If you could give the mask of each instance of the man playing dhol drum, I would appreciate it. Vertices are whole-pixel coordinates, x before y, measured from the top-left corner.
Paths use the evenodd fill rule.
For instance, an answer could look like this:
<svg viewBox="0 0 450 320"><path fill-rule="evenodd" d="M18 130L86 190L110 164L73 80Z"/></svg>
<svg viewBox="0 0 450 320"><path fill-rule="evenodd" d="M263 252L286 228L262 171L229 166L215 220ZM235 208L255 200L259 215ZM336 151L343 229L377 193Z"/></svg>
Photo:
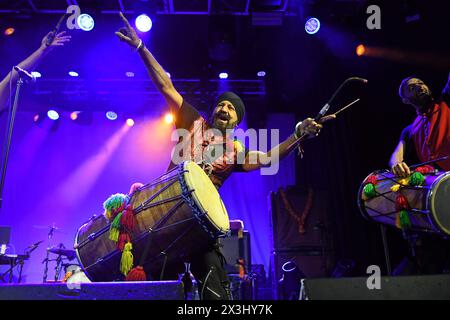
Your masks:
<svg viewBox="0 0 450 320"><path fill-rule="evenodd" d="M450 72L448 81L439 99L435 100L430 89L422 80L412 77L405 78L401 83L399 89L399 95L403 103L411 105L415 108L417 116L411 125L407 126L403 131L399 142L390 160L390 166L393 173L401 177L407 177L412 173L408 165L430 161L450 155ZM450 252L450 246L449 242L434 235L421 235L416 242L416 259L410 257L404 259L394 272L394 274L433 274L445 272L444 269L449 268ZM445 160L430 164L440 171L450 171L450 157Z"/></svg>
<svg viewBox="0 0 450 320"><path fill-rule="evenodd" d="M401 83L399 90L399 95L403 103L413 106L416 110L417 116L413 123L405 128L401 135L400 141L390 160L390 166L392 170L396 175L404 177L409 176L410 170L407 164L430 161L442 157L450 155L450 73L449 75L448 82L442 93L442 98L435 100L431 91L427 85L420 79L412 77L405 78ZM450 171L450 156L448 159L435 163L436 167L442 171Z"/></svg>
<svg viewBox="0 0 450 320"><path fill-rule="evenodd" d="M334 116L323 117L319 123L310 118L298 123L294 134L268 152L252 151L246 151L242 144L238 143L231 138L230 134L242 120L245 114L244 104L240 97L231 92L226 92L220 96L215 104L215 108L209 120L204 119L195 108L188 103L175 89L169 77L140 39L125 17L119 13L125 27L116 33L120 40L125 42L137 51L143 61L152 80L165 99L175 117L175 124L178 129L184 129L188 134L187 138L195 142L188 155L184 155L184 160L191 160L201 165L215 186L219 188L233 171L251 171L270 165L274 154L276 153L276 159L281 159L294 149L298 138L303 135L312 136L317 135L322 127L321 123L334 118ZM216 243L212 243L209 250L200 253L191 259L192 271L200 285L199 292L203 293L200 299L230 299L229 281L224 266L223 257ZM212 155L218 145L227 146L231 145L231 149L226 147L222 150L222 154L214 154L214 160L203 155ZM180 163L172 158L171 168ZM238 158L243 159L242 163L237 163ZM200 140L195 138L200 135ZM228 151L223 154L224 149ZM217 129L212 131L207 129Z"/></svg>

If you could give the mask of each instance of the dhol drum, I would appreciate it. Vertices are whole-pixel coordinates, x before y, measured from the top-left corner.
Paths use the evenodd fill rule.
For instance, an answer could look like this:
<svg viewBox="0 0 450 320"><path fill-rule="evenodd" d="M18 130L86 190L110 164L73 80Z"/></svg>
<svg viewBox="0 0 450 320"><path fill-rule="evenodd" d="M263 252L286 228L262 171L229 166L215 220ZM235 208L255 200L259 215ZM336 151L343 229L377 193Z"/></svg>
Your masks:
<svg viewBox="0 0 450 320"><path fill-rule="evenodd" d="M135 220L135 224L131 238L135 265L142 265L147 273L157 278L165 265L175 261L181 261L188 260L189 256L204 248L213 240L217 238L227 236L230 228L228 214L217 190L203 170L194 162L186 161L152 182L137 189L129 196L129 200ZM93 281L120 281L124 278L120 271L121 253L116 244L108 236L111 223L105 215L93 217L78 230L75 241L75 248L78 259L86 275Z"/></svg>
<svg viewBox="0 0 450 320"><path fill-rule="evenodd" d="M360 210L364 217L371 221L393 226L405 230L434 233L444 236L450 236L450 172L439 172L427 166L418 168L407 178L400 178L395 176L387 170L380 170L372 173L363 181L358 194L358 203Z"/></svg>

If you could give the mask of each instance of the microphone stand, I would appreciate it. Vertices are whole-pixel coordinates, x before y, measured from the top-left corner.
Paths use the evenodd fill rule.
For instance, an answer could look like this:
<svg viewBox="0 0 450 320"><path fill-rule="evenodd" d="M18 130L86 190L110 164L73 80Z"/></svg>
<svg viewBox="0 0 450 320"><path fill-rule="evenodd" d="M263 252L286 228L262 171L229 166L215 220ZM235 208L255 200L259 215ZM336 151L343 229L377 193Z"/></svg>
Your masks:
<svg viewBox="0 0 450 320"><path fill-rule="evenodd" d="M3 193L6 175L8 161L11 143L14 123L17 110L18 102L21 88L24 82L19 72L19 77L17 81L16 91L13 106L11 110L10 110L8 126L7 125L6 146L3 151L2 160L3 165L2 166L1 176L0 183L0 210L3 202ZM13 71L11 71L11 78Z"/></svg>

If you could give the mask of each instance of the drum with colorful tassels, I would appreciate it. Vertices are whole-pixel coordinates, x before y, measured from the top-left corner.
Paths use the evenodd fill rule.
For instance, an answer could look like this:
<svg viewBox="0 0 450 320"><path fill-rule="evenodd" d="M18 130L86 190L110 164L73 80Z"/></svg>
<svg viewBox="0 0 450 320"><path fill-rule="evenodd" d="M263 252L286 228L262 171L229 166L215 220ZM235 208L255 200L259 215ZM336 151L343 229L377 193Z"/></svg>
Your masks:
<svg viewBox="0 0 450 320"><path fill-rule="evenodd" d="M371 221L387 225L395 226L399 229L435 233L445 236L450 236L450 172L440 172L429 166L423 166L415 169L408 178L401 178L386 170L375 171L365 178L360 187L358 194L358 203L360 210L364 217Z"/></svg>

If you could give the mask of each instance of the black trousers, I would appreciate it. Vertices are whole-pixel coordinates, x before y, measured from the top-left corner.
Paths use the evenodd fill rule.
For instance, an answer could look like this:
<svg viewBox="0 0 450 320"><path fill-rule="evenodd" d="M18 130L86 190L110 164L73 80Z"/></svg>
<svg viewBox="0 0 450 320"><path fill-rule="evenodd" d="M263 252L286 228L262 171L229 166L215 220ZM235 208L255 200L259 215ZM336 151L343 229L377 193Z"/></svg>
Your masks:
<svg viewBox="0 0 450 320"><path fill-rule="evenodd" d="M225 259L220 249L218 242L213 242L204 250L190 257L187 262L191 264L190 270L197 282L198 286L198 292L200 300L231 300L230 282L225 269ZM178 279L180 275L184 273L185 269L182 260L166 267L164 279L169 280Z"/></svg>
<svg viewBox="0 0 450 320"><path fill-rule="evenodd" d="M450 272L450 239L445 239L433 234L428 235L426 234L420 234L414 247L415 251L415 255L414 257L409 254L399 263L393 271L393 275L419 275L442 274Z"/></svg>
<svg viewBox="0 0 450 320"><path fill-rule="evenodd" d="M191 258L191 271L197 281L198 285L199 296L201 300L230 300L231 298L230 282L224 267L225 263L225 259L220 251L217 243L215 243L207 250L196 255Z"/></svg>

